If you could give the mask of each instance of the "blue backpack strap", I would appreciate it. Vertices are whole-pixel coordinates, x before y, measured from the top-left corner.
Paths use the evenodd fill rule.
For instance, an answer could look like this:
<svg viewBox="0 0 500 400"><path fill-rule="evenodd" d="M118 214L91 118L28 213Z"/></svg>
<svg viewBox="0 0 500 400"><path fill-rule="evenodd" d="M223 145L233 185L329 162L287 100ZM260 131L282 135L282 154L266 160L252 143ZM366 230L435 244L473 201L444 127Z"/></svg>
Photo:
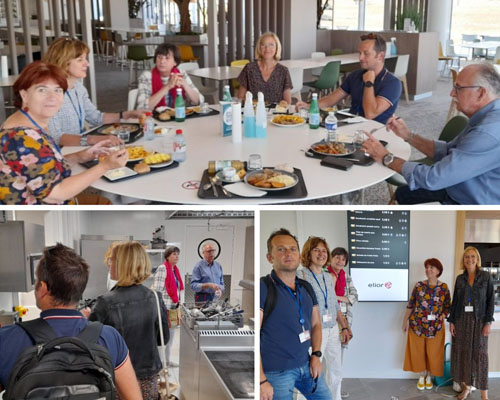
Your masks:
<svg viewBox="0 0 500 400"><path fill-rule="evenodd" d="M266 285L267 289L267 294L264 306L263 315L261 326L263 326L266 321L274 309L276 305L277 301L277 290L273 280L269 274L260 278Z"/></svg>
<svg viewBox="0 0 500 400"><path fill-rule="evenodd" d="M97 321L92 321L94 322L89 322L87 326L81 331L77 337L83 341L87 343L95 343L97 344L99 337L100 337L103 325L101 322Z"/></svg>
<svg viewBox="0 0 500 400"><path fill-rule="evenodd" d="M38 318L33 320L24 322L17 322L16 325L20 326L30 337L34 344L43 344L57 338L56 334L51 327L43 318Z"/></svg>

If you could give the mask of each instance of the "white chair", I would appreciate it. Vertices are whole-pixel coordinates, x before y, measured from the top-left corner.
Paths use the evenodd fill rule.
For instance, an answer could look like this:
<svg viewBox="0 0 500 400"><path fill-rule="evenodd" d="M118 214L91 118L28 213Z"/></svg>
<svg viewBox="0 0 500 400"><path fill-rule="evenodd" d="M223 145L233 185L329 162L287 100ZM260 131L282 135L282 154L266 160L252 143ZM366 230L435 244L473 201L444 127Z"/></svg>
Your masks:
<svg viewBox="0 0 500 400"><path fill-rule="evenodd" d="M191 80L196 87L205 98L206 101L214 105L218 90L215 86L213 87L205 86L202 81L200 77L190 75ZM199 69L199 65L198 62L185 62L178 65L177 68L182 72L188 72L194 70ZM208 101L207 97L211 97L211 101Z"/></svg>
<svg viewBox="0 0 500 400"><path fill-rule="evenodd" d="M456 59L457 63L457 68L460 69L460 64L461 64L460 60L463 59L466 61L468 60L468 55L462 54L456 52L455 49L454 41L450 39L448 42L447 47L447 53L446 55L453 58L452 62L451 63L451 67L453 67L453 63Z"/></svg>
<svg viewBox="0 0 500 400"><path fill-rule="evenodd" d="M137 88L129 91L128 96L128 110L134 110L136 107L138 95L138 90Z"/></svg>
<svg viewBox="0 0 500 400"><path fill-rule="evenodd" d="M496 49L496 51L495 55L493 59L493 63L495 64L499 64L500 56L500 47L499 45Z"/></svg>
<svg viewBox="0 0 500 400"><path fill-rule="evenodd" d="M292 89L292 97L294 97L301 101L301 91L303 87L303 69L301 68L293 68L289 70L291 78L293 88Z"/></svg>
<svg viewBox="0 0 500 400"><path fill-rule="evenodd" d="M311 59L316 60L320 60L326 57L326 53L324 52L315 52L311 53ZM318 77L319 77L323 68L319 67L321 68L315 68L311 70L312 75Z"/></svg>
<svg viewBox="0 0 500 400"><path fill-rule="evenodd" d="M407 104L409 104L409 100L407 82L406 75L408 70L409 60L409 56L408 54L406 55L400 55L398 56L394 72L394 75L402 81L405 97Z"/></svg>

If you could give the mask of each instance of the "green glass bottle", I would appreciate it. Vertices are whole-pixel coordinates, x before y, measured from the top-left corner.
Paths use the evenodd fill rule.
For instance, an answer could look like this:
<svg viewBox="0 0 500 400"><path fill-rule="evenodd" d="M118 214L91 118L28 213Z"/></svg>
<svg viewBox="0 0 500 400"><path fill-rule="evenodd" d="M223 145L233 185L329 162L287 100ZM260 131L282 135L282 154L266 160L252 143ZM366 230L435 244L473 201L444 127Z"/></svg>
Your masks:
<svg viewBox="0 0 500 400"><path fill-rule="evenodd" d="M184 100L182 96L182 90L181 88L177 88L176 94L175 105L175 121L178 122L182 122L185 120L186 112L185 104Z"/></svg>
<svg viewBox="0 0 500 400"><path fill-rule="evenodd" d="M312 99L309 111L309 125L310 129L317 129L319 128L320 120L320 114L317 97L317 93L313 93L312 95Z"/></svg>

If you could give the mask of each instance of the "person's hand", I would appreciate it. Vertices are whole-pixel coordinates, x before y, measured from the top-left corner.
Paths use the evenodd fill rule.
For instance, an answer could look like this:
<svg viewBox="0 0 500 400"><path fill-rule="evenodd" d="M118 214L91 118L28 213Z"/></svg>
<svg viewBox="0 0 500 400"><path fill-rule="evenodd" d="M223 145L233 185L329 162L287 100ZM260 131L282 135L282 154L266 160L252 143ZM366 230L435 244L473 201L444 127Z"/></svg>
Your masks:
<svg viewBox="0 0 500 400"><path fill-rule="evenodd" d="M351 338L351 336L348 329L343 329L341 332L341 343L346 344L348 343Z"/></svg>
<svg viewBox="0 0 500 400"><path fill-rule="evenodd" d="M84 162L108 155L112 152L111 147L114 146L121 145L124 143L118 138L112 136L112 138L106 138L99 141L95 144L83 151L83 160ZM112 139L117 139L117 141Z"/></svg>
<svg viewBox="0 0 500 400"><path fill-rule="evenodd" d="M486 337L489 336L491 329L491 325L489 324L485 324L482 329L482 336Z"/></svg>
<svg viewBox="0 0 500 400"><path fill-rule="evenodd" d="M126 165L128 158L128 153L127 149L123 148L113 152L106 156L101 158L99 163L105 166L106 170L116 169L117 168L123 167Z"/></svg>
<svg viewBox="0 0 500 400"><path fill-rule="evenodd" d="M348 301L347 297L343 296L337 296L337 299L342 302L347 303L345 304L349 303L349 299ZM334 279L336 283L336 276Z"/></svg>
<svg viewBox="0 0 500 400"><path fill-rule="evenodd" d="M362 143L362 151L363 151L377 161L377 162L382 163L382 160L385 155L388 154L388 150L371 134L368 132L364 132L369 138Z"/></svg>
<svg viewBox="0 0 500 400"><path fill-rule="evenodd" d="M349 340L352 340L353 336L353 334L350 328L348 327Z"/></svg>
<svg viewBox="0 0 500 400"><path fill-rule="evenodd" d="M214 294L216 298L220 298L222 295L222 291L219 287L215 290Z"/></svg>
<svg viewBox="0 0 500 400"><path fill-rule="evenodd" d="M88 319L91 312L91 309L88 307L83 308L85 309L80 310L80 313L87 319Z"/></svg>
<svg viewBox="0 0 500 400"><path fill-rule="evenodd" d="M363 82L370 82L374 83L375 81L375 72L371 70L367 70L362 76Z"/></svg>
<svg viewBox="0 0 500 400"><path fill-rule="evenodd" d="M87 142L89 145L93 145L100 142L105 141L108 143L107 147L111 147L120 145L124 144L122 140L116 136L112 135L88 135L87 138Z"/></svg>
<svg viewBox="0 0 500 400"><path fill-rule="evenodd" d="M309 109L310 105L303 101L298 101L295 105L297 113L300 109Z"/></svg>
<svg viewBox="0 0 500 400"><path fill-rule="evenodd" d="M406 333L408 329L408 320L404 320L403 322L402 329L403 333Z"/></svg>
<svg viewBox="0 0 500 400"><path fill-rule="evenodd" d="M321 375L322 365L319 357L315 356L311 356L310 359L310 373L313 379L314 378L318 377Z"/></svg>
<svg viewBox="0 0 500 400"><path fill-rule="evenodd" d="M394 115L390 118L389 119L386 124L386 129L387 131L392 130L397 136L401 137L405 141L409 140L411 132L406 125L406 124L403 119Z"/></svg>
<svg viewBox="0 0 500 400"><path fill-rule="evenodd" d="M452 323L450 323L449 329L452 336L453 337L455 337L456 333L455 329L455 325Z"/></svg>
<svg viewBox="0 0 500 400"><path fill-rule="evenodd" d="M261 385L260 386L260 399L263 400L272 400L273 398L274 393L272 385L268 382L266 382Z"/></svg>
<svg viewBox="0 0 500 400"><path fill-rule="evenodd" d="M183 75L181 74L177 74L176 77L176 87L181 87L185 89L185 88L187 84L185 80Z"/></svg>
<svg viewBox="0 0 500 400"><path fill-rule="evenodd" d="M146 115L144 115L148 112L150 112L150 110L144 109L136 109L138 110L133 110L125 111L123 114L124 119L136 118L140 121L142 120L140 119L145 119Z"/></svg>

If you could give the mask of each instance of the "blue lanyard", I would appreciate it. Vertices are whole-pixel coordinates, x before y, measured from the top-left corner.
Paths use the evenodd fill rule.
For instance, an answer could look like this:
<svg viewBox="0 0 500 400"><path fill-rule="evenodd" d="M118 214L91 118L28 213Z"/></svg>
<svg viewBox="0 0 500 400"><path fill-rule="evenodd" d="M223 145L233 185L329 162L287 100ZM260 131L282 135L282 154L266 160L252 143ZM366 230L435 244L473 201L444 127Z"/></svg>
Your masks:
<svg viewBox="0 0 500 400"><path fill-rule="evenodd" d="M430 313L432 316L433 312L433 306L435 293L438 286L438 284L437 283L433 290L430 299ZM430 288L429 281L427 281L427 285L430 292Z"/></svg>
<svg viewBox="0 0 500 400"><path fill-rule="evenodd" d="M296 286L297 296L294 295L292 291L289 287L285 285L285 287L288 291L294 300L297 306L299 313L299 322L302 326L303 330L305 329L304 327L305 321L303 317L301 299L300 287L297 281L296 282Z"/></svg>
<svg viewBox="0 0 500 400"><path fill-rule="evenodd" d="M472 289L470 285L468 283L467 287L468 285L468 302L469 306L471 304L472 294Z"/></svg>
<svg viewBox="0 0 500 400"><path fill-rule="evenodd" d="M80 103L78 102L78 98L76 95L76 101L78 105L78 111L77 109L69 92L70 91L66 91L66 93L68 96L68 97L70 100L74 110L77 116L79 121L80 133L84 132L83 121L83 114Z"/></svg>
<svg viewBox="0 0 500 400"><path fill-rule="evenodd" d="M33 119L28 113L21 108L20 110L22 114L24 114L30 121L33 125L34 125L42 132L47 136L48 136L48 133L35 121Z"/></svg>
<svg viewBox="0 0 500 400"><path fill-rule="evenodd" d="M325 309L328 310L328 302L327 304L328 291L325 278L324 276L324 272L322 275L325 287L325 291L324 292L321 286L315 275L312 271L310 271L319 287L323 295L325 302Z"/></svg>

